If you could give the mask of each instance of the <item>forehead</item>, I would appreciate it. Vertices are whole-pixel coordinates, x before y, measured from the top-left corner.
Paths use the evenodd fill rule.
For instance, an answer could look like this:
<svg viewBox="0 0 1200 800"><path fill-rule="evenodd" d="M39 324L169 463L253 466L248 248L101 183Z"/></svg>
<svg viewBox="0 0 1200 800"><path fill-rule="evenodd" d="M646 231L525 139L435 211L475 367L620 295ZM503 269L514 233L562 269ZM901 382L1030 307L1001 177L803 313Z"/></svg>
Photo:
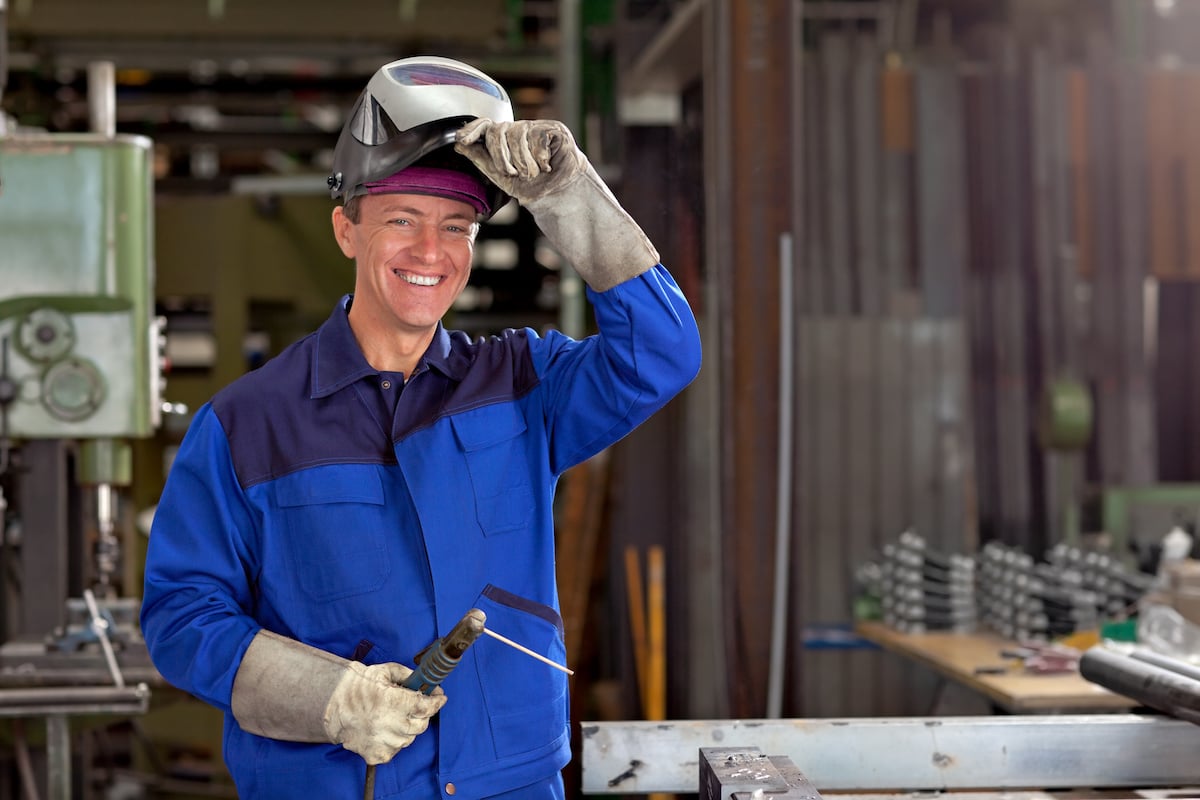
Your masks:
<svg viewBox="0 0 1200 800"><path fill-rule="evenodd" d="M461 219L471 222L475 222L475 209L469 203L448 198L415 194L367 194L360 199L360 209L366 216L379 216L397 213L402 213L430 219Z"/></svg>

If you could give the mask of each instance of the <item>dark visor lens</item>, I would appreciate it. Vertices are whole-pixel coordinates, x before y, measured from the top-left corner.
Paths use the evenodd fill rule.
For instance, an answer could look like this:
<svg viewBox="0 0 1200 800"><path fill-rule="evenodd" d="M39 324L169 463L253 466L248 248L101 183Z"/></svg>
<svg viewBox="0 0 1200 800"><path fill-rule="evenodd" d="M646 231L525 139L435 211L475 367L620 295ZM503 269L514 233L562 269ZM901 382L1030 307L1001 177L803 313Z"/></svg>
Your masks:
<svg viewBox="0 0 1200 800"><path fill-rule="evenodd" d="M374 146L381 144L389 140L396 131L395 127L388 116L383 112L375 100L364 93L351 114L350 124L348 129L357 140L365 145Z"/></svg>
<svg viewBox="0 0 1200 800"><path fill-rule="evenodd" d="M448 86L457 85L471 88L500 99L505 99L498 86L491 82L454 68L437 65L403 65L388 68L389 75L400 84L411 86Z"/></svg>

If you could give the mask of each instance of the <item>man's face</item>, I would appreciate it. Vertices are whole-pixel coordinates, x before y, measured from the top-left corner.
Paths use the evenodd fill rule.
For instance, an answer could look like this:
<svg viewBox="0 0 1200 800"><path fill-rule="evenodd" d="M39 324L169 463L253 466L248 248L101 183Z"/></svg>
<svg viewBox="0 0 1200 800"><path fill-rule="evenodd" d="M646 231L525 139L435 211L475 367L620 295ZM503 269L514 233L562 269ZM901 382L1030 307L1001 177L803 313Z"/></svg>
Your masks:
<svg viewBox="0 0 1200 800"><path fill-rule="evenodd" d="M465 202L432 196L399 194L378 194L359 198L359 223L350 222L339 206L333 213L335 235L344 255L357 261L353 312L374 328L421 334L430 332L465 287L470 274L475 238L478 228L473 207Z"/></svg>

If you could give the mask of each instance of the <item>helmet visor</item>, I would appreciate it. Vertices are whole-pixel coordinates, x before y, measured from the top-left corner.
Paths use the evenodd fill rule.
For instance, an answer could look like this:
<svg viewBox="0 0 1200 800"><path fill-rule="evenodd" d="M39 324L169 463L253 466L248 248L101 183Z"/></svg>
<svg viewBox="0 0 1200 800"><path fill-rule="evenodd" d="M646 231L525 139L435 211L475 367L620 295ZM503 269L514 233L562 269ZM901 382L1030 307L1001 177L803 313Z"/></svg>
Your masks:
<svg viewBox="0 0 1200 800"><path fill-rule="evenodd" d="M501 88L494 82L471 73L448 65L423 63L410 63L406 64L394 64L386 68L388 75L397 83L404 86L463 86L489 95L499 100L507 102L507 97Z"/></svg>

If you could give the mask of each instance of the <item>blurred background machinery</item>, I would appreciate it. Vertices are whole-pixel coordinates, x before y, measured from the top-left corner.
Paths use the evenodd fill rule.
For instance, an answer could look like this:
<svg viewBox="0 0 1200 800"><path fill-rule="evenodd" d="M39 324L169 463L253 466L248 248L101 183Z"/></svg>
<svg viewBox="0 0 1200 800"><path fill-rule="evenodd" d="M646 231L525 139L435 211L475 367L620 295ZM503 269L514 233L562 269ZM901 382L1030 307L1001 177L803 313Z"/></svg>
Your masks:
<svg viewBox="0 0 1200 800"><path fill-rule="evenodd" d="M171 410L193 408L321 322L352 279L330 236L324 176L343 113L380 62L431 52L472 62L505 83L521 116L566 119L626 208L643 224L700 317L706 364L694 386L599 462L563 479L560 578L575 665L575 716L719 719L896 717L926 711L938 685L921 665L898 660L854 634L855 568L895 544L894 598L910 627L985 622L987 592L1047 571L1065 551L1152 575L1165 532L1200 525L1200 369L1200 241L1195 209L1200 192L1200 0L356 0L352 13L331 14L325 0L0 0L7 23L0 160L0 331L7 342L2 373L4 529L0 665L35 655L39 673L57 659L109 674L93 615L121 634L136 603L145 528L188 415L164 413L154 365L161 345L169 365ZM588 325L580 286L520 211L511 207L482 232L474 275L452 322L480 335L513 324L581 331ZM220 714L162 687L128 733L149 742L135 782L141 793L220 792ZM98 64L113 64L114 124L101 132L93 89ZM656 553L644 610L624 553ZM139 681L136 638L115 636L114 656L130 683ZM983 586L988 544L1016 568ZM906 530L925 540L918 562L896 539ZM982 556L974 568L937 562L957 554ZM643 615L664 637L630 635ZM1182 579L1173 593L1194 603L1198 590ZM768 643L768 657L746 658L751 643Z"/></svg>
<svg viewBox="0 0 1200 800"><path fill-rule="evenodd" d="M76 797L88 773L85 769L73 779L70 719L114 714L126 717L146 712L155 675L136 625L139 587L131 586L123 569L131 515L125 494L133 482L132 440L153 435L163 414L163 329L154 309L152 145L145 137L115 134L113 66L100 62L90 69L94 132L64 134L6 130L0 138L0 361L0 577L0 715L11 717L17 770L27 794L40 787L52 797ZM37 759L29 754L22 718L45 718L45 747Z"/></svg>

